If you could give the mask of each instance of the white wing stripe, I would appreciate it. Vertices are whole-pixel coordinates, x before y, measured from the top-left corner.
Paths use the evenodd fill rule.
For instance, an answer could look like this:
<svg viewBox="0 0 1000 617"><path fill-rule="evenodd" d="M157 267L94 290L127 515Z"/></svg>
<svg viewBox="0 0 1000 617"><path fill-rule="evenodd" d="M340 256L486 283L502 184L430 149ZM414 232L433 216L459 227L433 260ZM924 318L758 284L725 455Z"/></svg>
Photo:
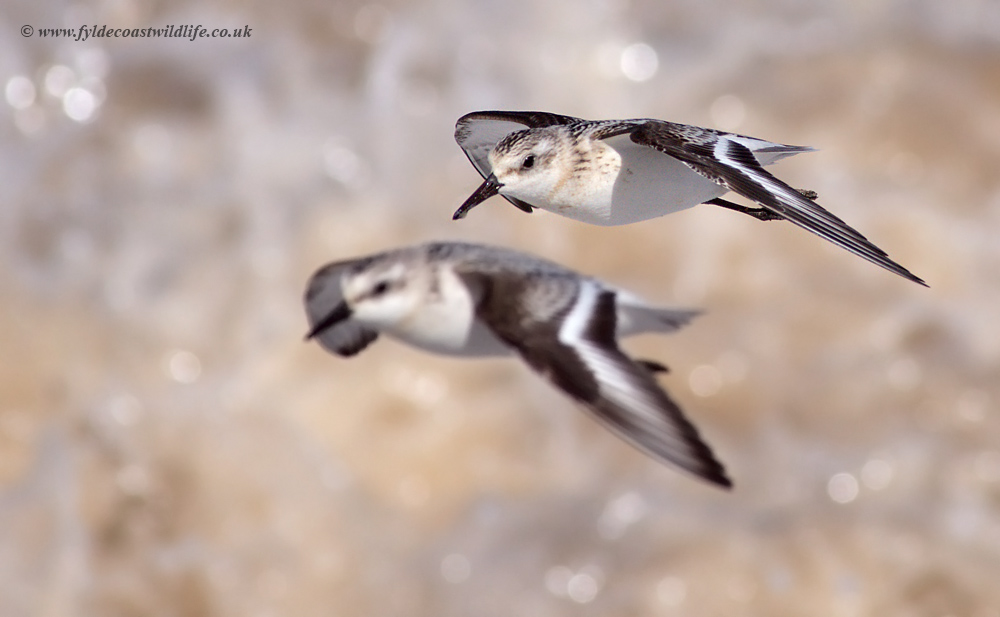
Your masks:
<svg viewBox="0 0 1000 617"><path fill-rule="evenodd" d="M582 280L579 286L576 302L565 318L558 334L559 341L574 350L596 379L601 395L632 414L634 418L641 418L642 422L659 434L667 424L656 401L651 398L648 393L636 387L626 367L611 357L599 346L585 339L584 334L593 316L600 293L604 290L592 280ZM686 441L674 431L669 431L669 436L686 449Z"/></svg>
<svg viewBox="0 0 1000 617"><path fill-rule="evenodd" d="M728 155L728 137L722 137L716 143L713 152L717 160L765 189L774 197L789 207L820 224L826 224L829 228L817 229L813 231L829 238L838 238L844 247L854 252L861 251L865 254L876 254L866 246L867 240L853 229L845 228L844 223L826 211L818 208L793 190L776 183L770 178L759 174L754 170L746 167Z"/></svg>
<svg viewBox="0 0 1000 617"><path fill-rule="evenodd" d="M697 457L692 455L690 444L683 434L679 432L674 424L654 398L634 382L634 377L622 364L606 354L604 349L590 342L583 341L572 347L583 362L593 374L598 383L601 396L607 399L620 408L623 413L627 413L631 421L642 428L643 432L656 436L657 441L668 444L667 449L676 457L691 461L698 462Z"/></svg>
<svg viewBox="0 0 1000 617"><path fill-rule="evenodd" d="M579 282L576 301L564 320L558 332L558 340L574 349L578 349L584 341L584 333L596 308L596 303L602 289L592 281L584 279Z"/></svg>

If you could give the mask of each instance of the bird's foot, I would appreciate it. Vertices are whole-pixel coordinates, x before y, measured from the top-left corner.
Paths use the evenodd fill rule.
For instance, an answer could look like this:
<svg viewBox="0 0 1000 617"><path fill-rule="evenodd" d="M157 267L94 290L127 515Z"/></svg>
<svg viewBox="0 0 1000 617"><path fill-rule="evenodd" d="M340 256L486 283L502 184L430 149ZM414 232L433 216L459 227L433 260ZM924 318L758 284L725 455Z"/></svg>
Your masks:
<svg viewBox="0 0 1000 617"><path fill-rule="evenodd" d="M735 211L743 213L762 221L781 220L785 217L768 209L743 206L720 198L716 198L703 203L715 205Z"/></svg>
<svg viewBox="0 0 1000 617"><path fill-rule="evenodd" d="M653 360L639 359L635 360L636 364L648 370L649 372L654 374L659 373L669 373L669 368L665 365L659 362Z"/></svg>

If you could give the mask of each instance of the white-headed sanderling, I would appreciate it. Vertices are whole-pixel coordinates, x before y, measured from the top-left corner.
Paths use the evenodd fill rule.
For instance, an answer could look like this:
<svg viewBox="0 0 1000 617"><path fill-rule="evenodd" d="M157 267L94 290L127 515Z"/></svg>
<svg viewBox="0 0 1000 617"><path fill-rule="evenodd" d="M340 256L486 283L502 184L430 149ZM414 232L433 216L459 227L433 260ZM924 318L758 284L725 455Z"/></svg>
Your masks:
<svg viewBox="0 0 1000 617"><path fill-rule="evenodd" d="M618 347L618 337L644 332L671 332L687 324L699 311L653 307L636 296L550 262L529 255L497 247L458 243L431 243L328 264L311 277L304 299L310 327L307 339L316 338L325 349L340 356L351 356L366 348L381 332L431 352L467 356L519 354L532 368L586 408L605 425L643 451L726 488L731 485L722 466L675 403L657 383L653 373L667 369L656 362L633 360Z"/></svg>
<svg viewBox="0 0 1000 617"><path fill-rule="evenodd" d="M778 144L747 136L652 119L591 121L545 112L480 111L464 115L456 124L455 138L485 181L454 214L455 219L463 218L473 207L498 193L526 213L538 207L583 222L607 226L627 224L665 215L706 202L749 214L761 220L785 219L921 286L926 284L855 230L815 202L815 193L794 189L765 170L764 166L813 148ZM720 198L731 190L761 206L747 208Z"/></svg>

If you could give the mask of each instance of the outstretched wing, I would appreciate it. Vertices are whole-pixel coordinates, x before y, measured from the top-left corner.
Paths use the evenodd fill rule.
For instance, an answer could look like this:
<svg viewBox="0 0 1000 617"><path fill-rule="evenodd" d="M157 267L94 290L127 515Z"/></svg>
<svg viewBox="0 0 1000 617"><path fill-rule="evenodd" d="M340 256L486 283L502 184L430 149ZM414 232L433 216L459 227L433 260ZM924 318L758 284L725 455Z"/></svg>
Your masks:
<svg viewBox="0 0 1000 617"><path fill-rule="evenodd" d="M304 297L304 302L310 330L344 303L341 287L341 277L344 271L358 261L350 260L328 264L317 271L310 279ZM335 354L346 357L352 356L358 353L374 341L378 335L377 331L366 328L348 318L314 335L323 348Z"/></svg>
<svg viewBox="0 0 1000 617"><path fill-rule="evenodd" d="M765 170L742 137L663 121L648 121L634 129L630 134L632 140L680 160L696 172L730 190L740 194L797 225L830 241L847 250L907 279L926 286L922 280L888 257L886 253L840 219Z"/></svg>
<svg viewBox="0 0 1000 617"><path fill-rule="evenodd" d="M654 380L653 373L660 366L635 362L620 350L615 337L616 323L615 293L599 286L597 282L562 276L529 279L499 275L484 284L485 291L478 315L499 338L516 349L532 368L580 403L607 427L640 449L660 460L677 466L710 482L726 487L732 486L724 469L676 404Z"/></svg>
<svg viewBox="0 0 1000 617"><path fill-rule="evenodd" d="M456 122L455 138L472 164L484 179L492 172L488 159L488 154L498 142L510 133L526 129L575 122L577 118L544 112L479 111L464 115ZM523 211L531 213L533 209L532 205L515 198L502 196Z"/></svg>

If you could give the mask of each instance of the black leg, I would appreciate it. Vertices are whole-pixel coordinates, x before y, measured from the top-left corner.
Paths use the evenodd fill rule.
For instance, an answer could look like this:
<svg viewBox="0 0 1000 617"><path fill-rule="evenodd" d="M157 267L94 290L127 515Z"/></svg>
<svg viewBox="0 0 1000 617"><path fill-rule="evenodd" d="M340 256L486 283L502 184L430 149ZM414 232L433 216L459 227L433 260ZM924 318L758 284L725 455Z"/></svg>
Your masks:
<svg viewBox="0 0 1000 617"><path fill-rule="evenodd" d="M776 220L781 220L785 217L766 209L743 206L720 198L716 198L703 203L716 205L739 212L746 214L763 221ZM795 189L804 197L810 200L814 200L818 197L818 193L814 191L805 189Z"/></svg>
<svg viewBox="0 0 1000 617"><path fill-rule="evenodd" d="M669 368L661 363L653 360L637 359L635 362L649 371L654 374L659 373L669 373Z"/></svg>
<svg viewBox="0 0 1000 617"><path fill-rule="evenodd" d="M782 216L776 213L766 209L743 206L720 198L716 198L703 203L719 206L749 215L761 221L780 220L784 220Z"/></svg>

